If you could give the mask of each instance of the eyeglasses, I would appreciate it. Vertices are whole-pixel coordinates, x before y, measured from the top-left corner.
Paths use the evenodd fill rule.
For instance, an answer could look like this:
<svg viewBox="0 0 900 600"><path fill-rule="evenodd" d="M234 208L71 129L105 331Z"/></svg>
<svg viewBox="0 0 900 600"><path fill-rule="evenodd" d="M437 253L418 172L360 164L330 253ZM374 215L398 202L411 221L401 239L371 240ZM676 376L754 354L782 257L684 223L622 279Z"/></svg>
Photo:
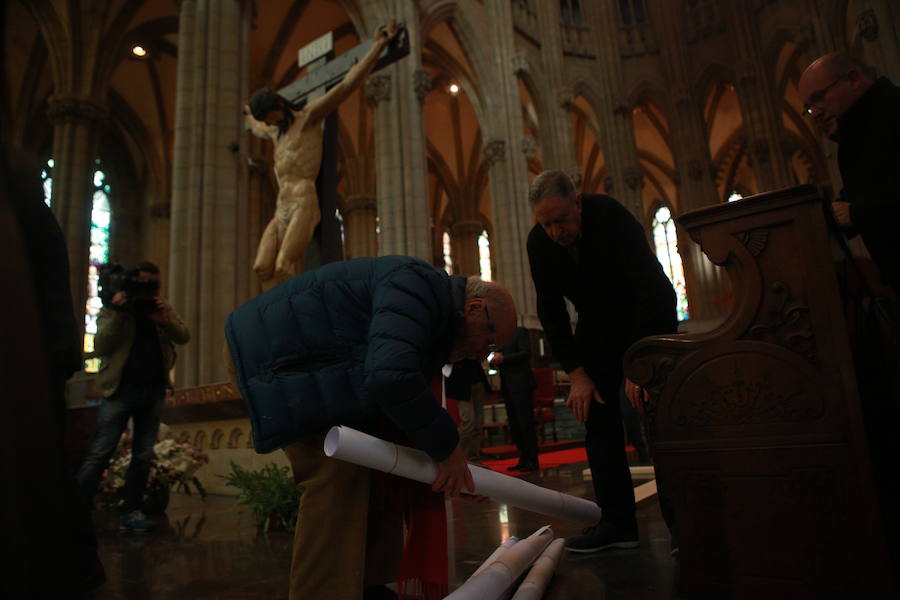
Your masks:
<svg viewBox="0 0 900 600"><path fill-rule="evenodd" d="M803 114L807 116L812 116L812 107L821 108L821 104L824 100L828 92L839 82L847 78L847 74L843 74L838 77L827 86L824 88L813 93L809 97L809 101L803 106Z"/></svg>
<svg viewBox="0 0 900 600"><path fill-rule="evenodd" d="M486 318L486 322L487 328L490 333L490 340L488 346L488 351L493 352L497 350L496 337L496 330L494 325L490 317L490 315L486 301L484 305L484 310Z"/></svg>

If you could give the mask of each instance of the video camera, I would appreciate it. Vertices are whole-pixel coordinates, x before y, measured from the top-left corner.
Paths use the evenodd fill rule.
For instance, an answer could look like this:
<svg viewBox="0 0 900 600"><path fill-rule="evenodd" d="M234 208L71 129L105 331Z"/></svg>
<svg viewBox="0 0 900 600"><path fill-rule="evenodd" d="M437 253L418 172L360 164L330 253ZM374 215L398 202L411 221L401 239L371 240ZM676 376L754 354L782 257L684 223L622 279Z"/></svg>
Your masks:
<svg viewBox="0 0 900 600"><path fill-rule="evenodd" d="M149 315L157 310L156 295L160 286L160 281L156 278L141 277L141 271L137 268L126 269L119 264L111 263L101 268L98 281L99 291L99 296L104 306L114 310L131 312L136 315ZM126 293L126 301L124 305L118 306L112 303L113 297L120 291Z"/></svg>

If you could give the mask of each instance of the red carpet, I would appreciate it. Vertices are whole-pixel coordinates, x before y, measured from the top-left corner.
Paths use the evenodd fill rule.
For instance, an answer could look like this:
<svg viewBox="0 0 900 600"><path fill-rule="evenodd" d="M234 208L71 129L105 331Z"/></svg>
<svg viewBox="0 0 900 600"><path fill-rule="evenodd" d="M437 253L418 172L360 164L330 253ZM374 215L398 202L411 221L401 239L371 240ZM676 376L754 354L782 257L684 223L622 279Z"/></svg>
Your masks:
<svg viewBox="0 0 900 600"><path fill-rule="evenodd" d="M585 450L583 446L579 447L549 452L542 452L539 456L539 461L541 469L548 469L579 462L586 462L587 458ZM481 463L481 466L488 468L497 472L508 474L515 474L519 472L514 472L508 471L508 467L512 466L518 462L518 456L510 458L493 460L486 460Z"/></svg>

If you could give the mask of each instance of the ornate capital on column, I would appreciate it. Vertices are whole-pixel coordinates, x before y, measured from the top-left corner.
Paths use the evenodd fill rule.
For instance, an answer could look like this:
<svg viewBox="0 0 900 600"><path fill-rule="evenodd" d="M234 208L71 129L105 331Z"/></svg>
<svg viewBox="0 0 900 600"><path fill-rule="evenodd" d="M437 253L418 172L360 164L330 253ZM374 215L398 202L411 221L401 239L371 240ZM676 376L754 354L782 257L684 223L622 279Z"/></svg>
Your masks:
<svg viewBox="0 0 900 600"><path fill-rule="evenodd" d="M365 86L365 98L367 103L370 107L374 108L382 101L390 100L391 96L390 92L391 78L390 74L384 73L379 73L369 77Z"/></svg>
<svg viewBox="0 0 900 600"><path fill-rule="evenodd" d="M575 92L573 88L567 86L557 90L556 95L557 102L560 107L567 109L573 105L575 100Z"/></svg>
<svg viewBox="0 0 900 600"><path fill-rule="evenodd" d="M765 139L757 139L752 144L752 154L757 164L764 164L768 162L770 157L770 150L768 141Z"/></svg>
<svg viewBox="0 0 900 600"><path fill-rule="evenodd" d="M859 13L857 17L857 28L860 35L864 39L869 42L874 42L878 37L879 27L876 14L873 9L869 8Z"/></svg>
<svg viewBox="0 0 900 600"><path fill-rule="evenodd" d="M516 54L511 59L513 74L517 76L521 76L531 72L531 66L526 56L522 54Z"/></svg>
<svg viewBox="0 0 900 600"><path fill-rule="evenodd" d="M614 189L614 178L610 175L605 175L602 180L604 188L606 194L612 194Z"/></svg>
<svg viewBox="0 0 900 600"><path fill-rule="evenodd" d="M526 136L521 139L520 144L520 151L524 154L527 159L531 159L535 156L537 149L537 144L536 139L530 136Z"/></svg>
<svg viewBox="0 0 900 600"><path fill-rule="evenodd" d="M637 190L643 187L644 177L642 169L637 166L632 166L630 167L626 167L623 171L623 177L626 184L631 190Z"/></svg>
<svg viewBox="0 0 900 600"><path fill-rule="evenodd" d="M755 64L748 62L740 63L736 70L739 89L746 90L756 85L756 83L759 79L757 66Z"/></svg>
<svg viewBox="0 0 900 600"><path fill-rule="evenodd" d="M109 115L103 106L91 99L71 96L64 97L51 97L47 113L49 119L53 125L64 122L104 123Z"/></svg>
<svg viewBox="0 0 900 600"><path fill-rule="evenodd" d="M490 169L496 163L505 159L505 141L501 139L489 139L483 146L484 161Z"/></svg>
<svg viewBox="0 0 900 600"><path fill-rule="evenodd" d="M429 72L425 69L419 68L413 72L413 85L419 102L422 103L429 92L432 88L432 79Z"/></svg>
<svg viewBox="0 0 900 600"><path fill-rule="evenodd" d="M576 163L572 165L567 169L564 170L569 176L573 183L576 189L580 189L582 182L582 166Z"/></svg>

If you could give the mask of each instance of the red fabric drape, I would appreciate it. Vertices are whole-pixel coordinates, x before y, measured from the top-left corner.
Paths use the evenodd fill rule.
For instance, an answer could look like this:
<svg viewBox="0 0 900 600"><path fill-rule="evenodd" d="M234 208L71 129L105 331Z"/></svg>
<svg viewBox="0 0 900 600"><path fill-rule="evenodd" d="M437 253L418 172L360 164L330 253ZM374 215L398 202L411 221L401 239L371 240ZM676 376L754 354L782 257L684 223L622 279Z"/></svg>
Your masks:
<svg viewBox="0 0 900 600"><path fill-rule="evenodd" d="M433 493L428 485L409 481L405 487L407 535L398 576L398 583L401 600L405 598L423 598L427 600L438 600L445 597L449 592L448 579L448 560L447 521L443 494ZM442 376L437 376L429 382L435 397L441 402L443 394Z"/></svg>

